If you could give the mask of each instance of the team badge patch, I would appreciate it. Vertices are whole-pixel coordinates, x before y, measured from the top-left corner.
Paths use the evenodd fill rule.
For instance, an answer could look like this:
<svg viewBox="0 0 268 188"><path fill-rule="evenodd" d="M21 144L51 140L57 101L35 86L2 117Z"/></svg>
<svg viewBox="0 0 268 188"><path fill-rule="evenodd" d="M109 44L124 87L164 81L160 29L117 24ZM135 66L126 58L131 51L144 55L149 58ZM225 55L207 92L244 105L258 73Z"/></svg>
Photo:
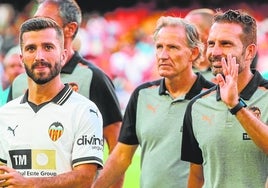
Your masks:
<svg viewBox="0 0 268 188"><path fill-rule="evenodd" d="M55 122L51 125L50 126L48 131L50 138L53 140L51 141L56 141L60 138L64 131L64 128L60 122Z"/></svg>

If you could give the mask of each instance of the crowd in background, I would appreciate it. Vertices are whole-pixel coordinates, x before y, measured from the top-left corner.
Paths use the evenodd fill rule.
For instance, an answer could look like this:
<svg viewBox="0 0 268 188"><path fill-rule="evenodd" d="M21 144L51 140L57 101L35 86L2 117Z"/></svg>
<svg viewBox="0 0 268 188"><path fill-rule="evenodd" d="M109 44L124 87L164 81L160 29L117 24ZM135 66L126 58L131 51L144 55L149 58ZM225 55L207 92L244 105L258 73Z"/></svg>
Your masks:
<svg viewBox="0 0 268 188"><path fill-rule="evenodd" d="M192 9L199 5L195 5L188 7L173 7L163 10L155 9L146 4L139 4L134 7L128 8L119 8L105 13L101 13L97 11L83 12L83 21L77 37L73 45L85 58L91 60L108 74L114 82L121 105L123 111L131 93L136 86L143 82L154 79L158 77L155 68L154 47L152 41L153 26L158 18L162 15L169 15L183 17ZM0 4L1 19L0 20L0 62L2 62L8 51L18 44L18 32L20 24L25 20L30 17L35 10L36 6L35 2L30 2L22 11L18 11L10 4ZM229 8L236 9L244 9L254 16L258 22L258 58L256 67L264 76L268 78L268 48L268 18L263 10L268 7L268 4L260 6L254 7L248 4L241 3L228 7L218 7L224 10ZM4 75L2 65L1 67L1 79Z"/></svg>

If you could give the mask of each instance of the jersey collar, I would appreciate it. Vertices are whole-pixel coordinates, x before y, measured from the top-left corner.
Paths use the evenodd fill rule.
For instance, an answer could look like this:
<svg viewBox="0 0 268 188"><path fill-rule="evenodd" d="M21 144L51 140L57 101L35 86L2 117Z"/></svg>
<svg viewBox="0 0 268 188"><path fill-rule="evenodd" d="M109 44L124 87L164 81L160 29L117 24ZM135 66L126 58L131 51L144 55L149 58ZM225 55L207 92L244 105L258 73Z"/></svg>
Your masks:
<svg viewBox="0 0 268 188"><path fill-rule="evenodd" d="M70 74L72 73L79 62L81 58L82 57L78 54L79 53L75 51L74 55L71 58L62 68L61 73Z"/></svg>
<svg viewBox="0 0 268 188"><path fill-rule="evenodd" d="M203 76L198 72L194 74L198 75L197 76L197 78L195 82L188 93L185 95L185 99L189 100L191 99L198 94L204 89L204 85L203 83L207 82ZM159 95L168 95L168 92L166 88L164 80L166 78L162 78L160 82ZM213 85L213 83L211 83L211 88ZM208 87L207 89L209 89Z"/></svg>
<svg viewBox="0 0 268 188"><path fill-rule="evenodd" d="M54 103L59 105L63 105L64 103L69 97L73 91L71 87L67 84L65 84L65 86L52 100L45 103L46 104L50 102L54 102ZM28 99L28 90L27 90L20 103L23 104L21 103L25 103L27 102L32 104L34 103L29 102ZM42 103L41 105L43 105ZM40 106L39 104L38 106Z"/></svg>

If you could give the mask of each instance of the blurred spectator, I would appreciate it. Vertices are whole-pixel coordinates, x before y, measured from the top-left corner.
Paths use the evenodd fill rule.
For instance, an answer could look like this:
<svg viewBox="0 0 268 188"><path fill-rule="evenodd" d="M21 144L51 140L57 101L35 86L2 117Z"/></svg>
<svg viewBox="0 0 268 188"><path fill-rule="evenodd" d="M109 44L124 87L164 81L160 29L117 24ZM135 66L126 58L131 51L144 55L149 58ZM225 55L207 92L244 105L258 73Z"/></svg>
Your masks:
<svg viewBox="0 0 268 188"><path fill-rule="evenodd" d="M3 68L4 72L3 72L1 80L0 97L0 106L4 105L7 101L7 99L10 87L13 81L17 76L25 71L20 56L20 52L18 48L16 46L15 48L11 48L7 54L5 56L3 60Z"/></svg>
<svg viewBox="0 0 268 188"><path fill-rule="evenodd" d="M201 8L199 9L194 9L189 12L188 13L185 17L185 19L189 21L191 23L196 26L197 29L201 39L205 46L205 49L203 55L203 59L193 65L195 71L199 71L205 78L212 81L213 77L214 77L211 71L210 67L210 63L206 57L207 41L209 31L212 24L213 19L214 15L214 10L206 8Z"/></svg>
<svg viewBox="0 0 268 188"><path fill-rule="evenodd" d="M111 54L109 61L111 74L115 84L116 90L117 88L117 93L119 97L122 110L126 107L126 104L134 88L148 79L148 75L152 70L154 57L153 53L154 49L152 44L150 40L147 40L148 36L144 36L143 34L139 35L134 35L134 33L131 33L130 36L126 36L126 38L121 39L121 43L119 43L119 50Z"/></svg>
<svg viewBox="0 0 268 188"><path fill-rule="evenodd" d="M5 3L7 4L0 4L1 19L0 20L0 54L3 55L7 53L9 49L18 44L18 34L19 28L22 22L28 19L35 4L34 1L28 4L22 12L19 12L16 10L14 8L11 4Z"/></svg>
<svg viewBox="0 0 268 188"><path fill-rule="evenodd" d="M266 79L268 79L268 63L267 65L268 57L268 17L264 19L263 20L258 22L258 58L258 62L257 67L256 65L257 70L261 72L263 77Z"/></svg>
<svg viewBox="0 0 268 188"><path fill-rule="evenodd" d="M2 55L6 53L10 47L14 44L12 32L10 33L9 33L11 25L15 18L15 11L12 5L10 4L0 4L1 19L0 20L0 51Z"/></svg>

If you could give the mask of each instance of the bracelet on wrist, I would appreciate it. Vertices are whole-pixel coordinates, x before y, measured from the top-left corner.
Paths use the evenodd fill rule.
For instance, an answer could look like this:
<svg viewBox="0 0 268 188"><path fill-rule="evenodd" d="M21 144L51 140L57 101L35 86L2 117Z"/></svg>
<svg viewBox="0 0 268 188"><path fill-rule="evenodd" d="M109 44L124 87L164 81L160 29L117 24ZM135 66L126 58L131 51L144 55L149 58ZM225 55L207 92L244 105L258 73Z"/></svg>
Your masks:
<svg viewBox="0 0 268 188"><path fill-rule="evenodd" d="M236 115L237 112L243 108L247 106L245 102L244 103L243 99L239 98L238 102L239 103L232 108L228 110L230 111L232 115Z"/></svg>

